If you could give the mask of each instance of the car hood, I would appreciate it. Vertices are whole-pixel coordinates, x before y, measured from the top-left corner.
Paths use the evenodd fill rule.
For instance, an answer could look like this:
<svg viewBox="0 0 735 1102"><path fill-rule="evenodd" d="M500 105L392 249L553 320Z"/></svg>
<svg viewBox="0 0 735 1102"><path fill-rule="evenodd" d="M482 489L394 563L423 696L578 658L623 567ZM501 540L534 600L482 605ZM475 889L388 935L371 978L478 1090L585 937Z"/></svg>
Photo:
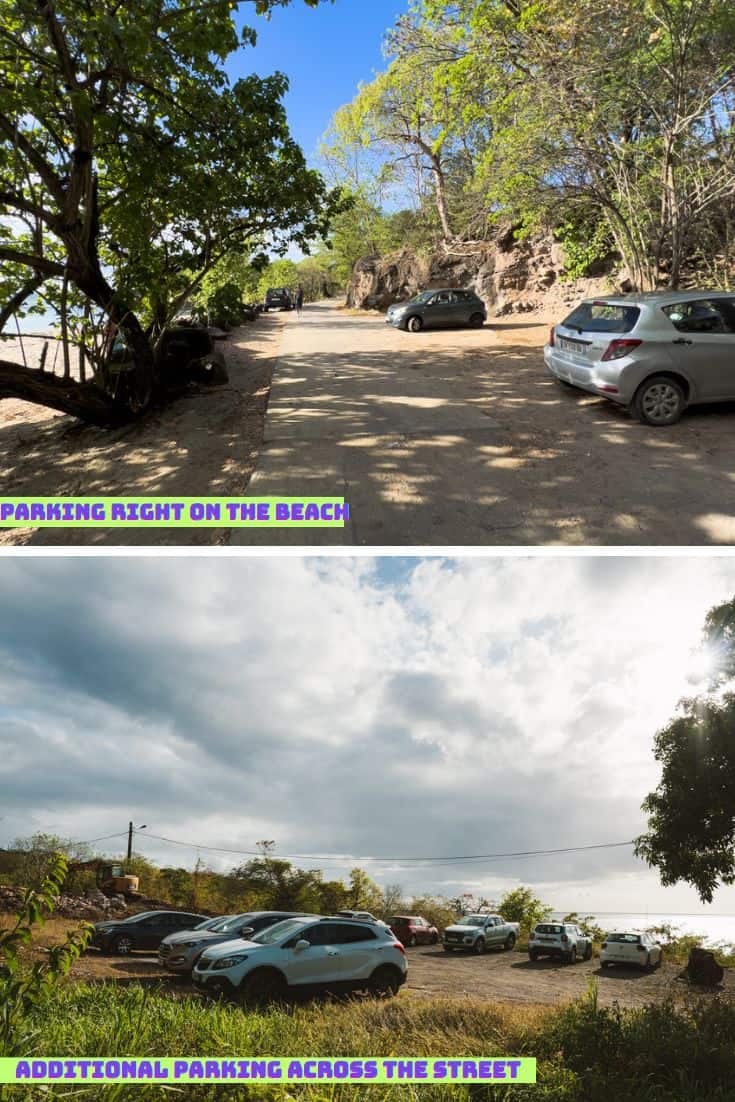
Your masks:
<svg viewBox="0 0 735 1102"><path fill-rule="evenodd" d="M231 955L237 952L246 952L257 951L267 947L266 946L241 938L235 938L223 943L217 944L206 949L202 955L209 959L214 959Z"/></svg>
<svg viewBox="0 0 735 1102"><path fill-rule="evenodd" d="M170 945L180 945L187 942L196 942L199 944L205 944L210 942L217 944L227 940L233 940L237 935L221 933L217 933L213 931L192 931L178 931L172 934L166 936L163 940L163 944Z"/></svg>
<svg viewBox="0 0 735 1102"><path fill-rule="evenodd" d="M480 929L480 927L458 924L453 924L446 927L444 932L454 932L466 934L471 932L475 932Z"/></svg>

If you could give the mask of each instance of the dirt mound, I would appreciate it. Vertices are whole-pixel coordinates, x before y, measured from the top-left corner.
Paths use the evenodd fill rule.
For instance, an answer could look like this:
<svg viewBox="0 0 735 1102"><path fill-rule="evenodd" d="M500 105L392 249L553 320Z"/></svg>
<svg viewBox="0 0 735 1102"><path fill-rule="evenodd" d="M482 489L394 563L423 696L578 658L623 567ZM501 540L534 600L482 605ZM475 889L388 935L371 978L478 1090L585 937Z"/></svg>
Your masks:
<svg viewBox="0 0 735 1102"><path fill-rule="evenodd" d="M462 287L475 290L485 302L491 315L496 316L559 308L573 304L581 298L609 291L620 283L611 266L600 271L595 277L564 281L565 256L561 246L546 236L517 241L511 227L507 227L488 243L445 245L428 254L419 254L408 248L386 256L370 255L357 262L347 294L347 305L357 308L381 310L424 289L435 287Z"/></svg>
<svg viewBox="0 0 735 1102"><path fill-rule="evenodd" d="M121 918L149 910L162 910L185 911L190 909L181 907L162 901L143 896L128 898L122 895L107 896L97 889L90 889L81 895L63 894L55 897L54 912L55 917L84 920L92 922ZM22 886L0 886L0 913L15 913L20 905L26 889ZM207 914L208 912L192 908L198 913Z"/></svg>

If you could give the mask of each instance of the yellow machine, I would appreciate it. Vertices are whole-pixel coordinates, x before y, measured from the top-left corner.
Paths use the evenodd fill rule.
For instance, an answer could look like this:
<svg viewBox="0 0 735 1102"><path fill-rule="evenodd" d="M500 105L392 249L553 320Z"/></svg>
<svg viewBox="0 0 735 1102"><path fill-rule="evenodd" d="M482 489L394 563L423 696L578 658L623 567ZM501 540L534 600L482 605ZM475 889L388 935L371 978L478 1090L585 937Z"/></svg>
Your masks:
<svg viewBox="0 0 735 1102"><path fill-rule="evenodd" d="M122 894L128 896L133 896L139 894L139 877L125 872L121 865L108 863L98 860L93 860L85 862L76 862L70 865L69 872L73 872L77 870L95 870L96 885L105 895Z"/></svg>

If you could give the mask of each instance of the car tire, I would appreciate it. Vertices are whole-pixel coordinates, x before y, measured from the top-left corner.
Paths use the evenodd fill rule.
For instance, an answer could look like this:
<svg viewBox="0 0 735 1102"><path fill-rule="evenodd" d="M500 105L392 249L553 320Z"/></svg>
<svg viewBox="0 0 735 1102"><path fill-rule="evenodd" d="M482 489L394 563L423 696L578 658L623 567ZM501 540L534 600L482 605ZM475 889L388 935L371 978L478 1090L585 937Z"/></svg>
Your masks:
<svg viewBox="0 0 735 1102"><path fill-rule="evenodd" d="M576 946L572 946L570 950L566 953L566 963L572 965L576 963L577 959L577 953Z"/></svg>
<svg viewBox="0 0 735 1102"><path fill-rule="evenodd" d="M587 946L584 956L584 961L588 961L592 958L593 952L593 947L591 941Z"/></svg>
<svg viewBox="0 0 735 1102"><path fill-rule="evenodd" d="M601 961L600 964L600 968L604 970L608 968L609 966L609 962L605 961Z"/></svg>
<svg viewBox="0 0 735 1102"><path fill-rule="evenodd" d="M470 316L469 321L470 327L475 328L482 328L485 322L485 319L481 313L475 313Z"/></svg>
<svg viewBox="0 0 735 1102"><path fill-rule="evenodd" d="M515 947L516 938L515 934L511 932L508 936L504 944L504 948L507 950L511 950Z"/></svg>
<svg viewBox="0 0 735 1102"><path fill-rule="evenodd" d="M529 957L530 961L534 962L537 961L539 953L535 950L529 950Z"/></svg>
<svg viewBox="0 0 735 1102"><path fill-rule="evenodd" d="M278 972L273 969L260 968L247 976L240 987L240 994L243 1002L248 1006L262 1007L274 1002L282 1001L285 997L287 990L287 985L284 977Z"/></svg>
<svg viewBox="0 0 735 1102"><path fill-rule="evenodd" d="M368 983L368 988L371 994L378 998L392 998L397 994L400 987L400 977L396 969L387 965L383 965L377 969L371 976Z"/></svg>
<svg viewBox="0 0 735 1102"><path fill-rule="evenodd" d="M453 947L447 946L449 945L444 945L443 948L445 952L450 953L453 951Z"/></svg>
<svg viewBox="0 0 735 1102"><path fill-rule="evenodd" d="M472 947L474 954L481 955L485 953L486 945L484 938L478 938Z"/></svg>
<svg viewBox="0 0 735 1102"><path fill-rule="evenodd" d="M647 973L652 971L652 969L650 953L648 953L645 962L642 967L642 970Z"/></svg>
<svg viewBox="0 0 735 1102"><path fill-rule="evenodd" d="M416 947L417 943L416 937L415 935L411 935L411 936L408 943L409 947L413 948Z"/></svg>
<svg viewBox="0 0 735 1102"><path fill-rule="evenodd" d="M134 940L128 935L118 935L112 943L113 952L118 955L128 956L134 948Z"/></svg>
<svg viewBox="0 0 735 1102"><path fill-rule="evenodd" d="M421 317L415 315L408 318L405 323L405 326L408 331L414 333L419 333L423 327L423 322Z"/></svg>
<svg viewBox="0 0 735 1102"><path fill-rule="evenodd" d="M431 944L435 946L438 942L439 938L438 933L434 933L431 938Z"/></svg>
<svg viewBox="0 0 735 1102"><path fill-rule="evenodd" d="M670 376L658 375L645 380L639 387L633 399L631 409L635 417L642 423L654 427L667 427L678 422L686 406L686 399L684 391L680 384Z"/></svg>

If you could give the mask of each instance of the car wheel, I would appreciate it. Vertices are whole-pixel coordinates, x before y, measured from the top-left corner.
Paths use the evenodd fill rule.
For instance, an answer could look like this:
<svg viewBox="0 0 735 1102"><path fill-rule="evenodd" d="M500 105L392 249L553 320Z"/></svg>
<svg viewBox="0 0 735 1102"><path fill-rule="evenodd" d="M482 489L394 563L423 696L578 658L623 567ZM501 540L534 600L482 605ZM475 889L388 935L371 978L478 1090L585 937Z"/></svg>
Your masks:
<svg viewBox="0 0 735 1102"><path fill-rule="evenodd" d="M285 997L287 986L285 979L281 974L275 971L266 969L259 969L247 977L241 985L240 991L244 1004L261 1007L273 1002L282 1001Z"/></svg>
<svg viewBox="0 0 735 1102"><path fill-rule="evenodd" d="M416 937L415 935L411 935L411 936L408 943L409 947L413 948L416 946L417 942Z"/></svg>
<svg viewBox="0 0 735 1102"><path fill-rule="evenodd" d="M484 954L486 946L484 938L478 938L473 947L473 951L478 955Z"/></svg>
<svg viewBox="0 0 735 1102"><path fill-rule="evenodd" d="M504 944L505 950L511 950L514 948L516 940L515 934L511 932L508 936Z"/></svg>
<svg viewBox="0 0 735 1102"><path fill-rule="evenodd" d="M529 950L529 959L532 961L536 961L538 958L538 952L535 950Z"/></svg>
<svg viewBox="0 0 735 1102"><path fill-rule="evenodd" d="M591 941L587 945L584 955L584 960L589 961L592 957L593 951L593 947Z"/></svg>
<svg viewBox="0 0 735 1102"><path fill-rule="evenodd" d="M133 939L128 935L119 935L113 942L113 951L119 955L129 955L132 951L134 947Z"/></svg>
<svg viewBox="0 0 735 1102"><path fill-rule="evenodd" d="M431 938L431 942L432 946L437 944L439 939L438 934L439 933L434 933Z"/></svg>
<svg viewBox="0 0 735 1102"><path fill-rule="evenodd" d="M475 313L470 316L469 321L469 325L474 328L480 328L484 325L485 319L481 313Z"/></svg>
<svg viewBox="0 0 735 1102"><path fill-rule="evenodd" d="M645 424L655 427L671 426L680 419L686 404L685 394L679 383L667 376L653 376L645 381L637 390L631 407L636 418Z"/></svg>
<svg viewBox="0 0 735 1102"><path fill-rule="evenodd" d="M645 961L641 969L645 972L650 972L652 969L650 953L648 953Z"/></svg>
<svg viewBox="0 0 735 1102"><path fill-rule="evenodd" d="M601 969L607 969L609 966L609 962L603 961L601 961L600 964Z"/></svg>
<svg viewBox="0 0 735 1102"><path fill-rule="evenodd" d="M413 333L417 333L421 331L423 327L423 322L420 316L412 316L407 320L406 325L407 330Z"/></svg>
<svg viewBox="0 0 735 1102"><path fill-rule="evenodd" d="M449 953L453 951L453 947L447 946L449 945L444 945L443 947L445 952Z"/></svg>
<svg viewBox="0 0 735 1102"><path fill-rule="evenodd" d="M577 953L576 946L572 946L568 952L566 956L567 963L571 964L575 964L577 959Z"/></svg>
<svg viewBox="0 0 735 1102"><path fill-rule="evenodd" d="M370 993L376 997L381 998L390 998L395 996L399 990L400 984L399 977L395 969L389 966L381 966L371 975L368 986Z"/></svg>

